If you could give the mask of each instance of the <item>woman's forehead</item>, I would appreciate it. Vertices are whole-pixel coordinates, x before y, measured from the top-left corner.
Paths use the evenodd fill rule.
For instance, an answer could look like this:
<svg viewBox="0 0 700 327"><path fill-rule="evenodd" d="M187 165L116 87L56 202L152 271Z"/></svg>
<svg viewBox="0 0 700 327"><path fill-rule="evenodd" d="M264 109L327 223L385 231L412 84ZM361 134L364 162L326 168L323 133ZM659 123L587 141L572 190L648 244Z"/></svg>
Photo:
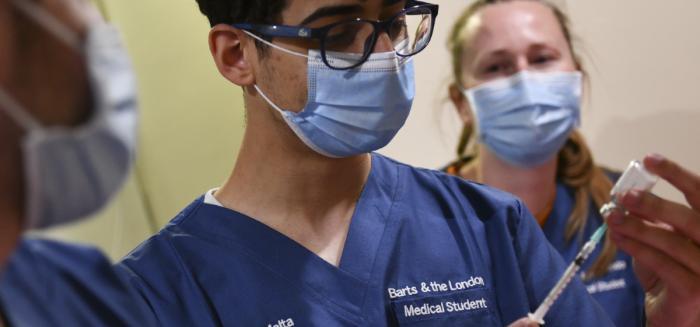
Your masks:
<svg viewBox="0 0 700 327"><path fill-rule="evenodd" d="M533 44L547 44L553 46L566 46L568 42L563 34L561 25L554 12L550 7L537 1L511 1L486 6L470 19L465 28L465 40L469 41L468 49L474 53L491 52L502 50L518 51L526 49Z"/></svg>

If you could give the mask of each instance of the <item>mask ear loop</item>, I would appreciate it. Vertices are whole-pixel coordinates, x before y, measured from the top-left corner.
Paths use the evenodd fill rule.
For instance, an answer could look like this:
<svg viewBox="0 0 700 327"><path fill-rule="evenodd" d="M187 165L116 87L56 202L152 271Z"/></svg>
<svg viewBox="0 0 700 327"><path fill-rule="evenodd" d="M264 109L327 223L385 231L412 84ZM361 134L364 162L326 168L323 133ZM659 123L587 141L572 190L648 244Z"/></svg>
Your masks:
<svg viewBox="0 0 700 327"><path fill-rule="evenodd" d="M258 84L255 84L253 85L255 89L270 106L277 111L284 117L286 111L282 109L278 106L266 96L264 92L260 91L262 90L256 85Z"/></svg>
<svg viewBox="0 0 700 327"><path fill-rule="evenodd" d="M0 88L0 110L4 111L7 115L11 117L16 123L22 127L27 131L35 130L41 128L41 125L32 117L15 101L13 97L8 94L4 89Z"/></svg>
<svg viewBox="0 0 700 327"><path fill-rule="evenodd" d="M12 3L21 11L59 39L68 46L72 48L77 52L81 52L81 45L80 38L71 30L42 7L32 1L26 0L12 0Z"/></svg>
<svg viewBox="0 0 700 327"><path fill-rule="evenodd" d="M241 30L245 33L251 37L269 46L284 52L288 54L298 56L298 57L309 58L309 56L286 49L261 38L258 36L246 30ZM264 92L263 93L256 83L254 86L255 89L271 107L277 111L284 116L286 111L282 109L278 106L266 96Z"/></svg>
<svg viewBox="0 0 700 327"><path fill-rule="evenodd" d="M472 140L467 144L465 146L465 152L469 152L470 149L472 149L472 154L468 156L473 158L478 151L478 149L473 149L476 144L482 139L481 130L479 122L479 110L477 110L477 103L474 98L473 93L474 87L467 88L461 83L456 83L460 91L465 98L465 100L469 103L470 109L473 115L473 121L472 126L474 135L476 135L476 140ZM464 160L467 155L463 154L460 154L460 160ZM481 178L481 172L477 169L478 179L479 181Z"/></svg>

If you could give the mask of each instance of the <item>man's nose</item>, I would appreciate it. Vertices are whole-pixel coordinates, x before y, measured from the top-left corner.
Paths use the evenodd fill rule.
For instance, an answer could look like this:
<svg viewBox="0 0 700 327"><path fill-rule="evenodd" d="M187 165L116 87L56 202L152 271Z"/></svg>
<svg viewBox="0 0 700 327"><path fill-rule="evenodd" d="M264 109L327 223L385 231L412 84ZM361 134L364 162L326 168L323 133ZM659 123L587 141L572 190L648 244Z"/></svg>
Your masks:
<svg viewBox="0 0 700 327"><path fill-rule="evenodd" d="M394 45L392 41L387 32L383 31L378 35L373 51L373 53L390 52L395 50Z"/></svg>

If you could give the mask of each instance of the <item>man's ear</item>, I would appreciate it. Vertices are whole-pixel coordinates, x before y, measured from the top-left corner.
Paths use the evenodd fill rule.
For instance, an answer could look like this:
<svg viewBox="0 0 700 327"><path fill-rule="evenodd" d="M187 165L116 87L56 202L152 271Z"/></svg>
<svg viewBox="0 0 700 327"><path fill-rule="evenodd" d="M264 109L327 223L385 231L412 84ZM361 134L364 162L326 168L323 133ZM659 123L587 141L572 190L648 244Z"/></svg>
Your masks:
<svg viewBox="0 0 700 327"><path fill-rule="evenodd" d="M473 124L473 113L470 107L468 100L459 87L453 82L449 87L449 96L455 107L459 116L464 124Z"/></svg>
<svg viewBox="0 0 700 327"><path fill-rule="evenodd" d="M220 73L227 79L233 83L240 86L249 86L255 83L255 72L253 63L257 58L257 53L253 47L247 49L247 45L251 45L251 40L242 30L234 28L225 24L220 24L213 27L209 34L209 41L210 51Z"/></svg>

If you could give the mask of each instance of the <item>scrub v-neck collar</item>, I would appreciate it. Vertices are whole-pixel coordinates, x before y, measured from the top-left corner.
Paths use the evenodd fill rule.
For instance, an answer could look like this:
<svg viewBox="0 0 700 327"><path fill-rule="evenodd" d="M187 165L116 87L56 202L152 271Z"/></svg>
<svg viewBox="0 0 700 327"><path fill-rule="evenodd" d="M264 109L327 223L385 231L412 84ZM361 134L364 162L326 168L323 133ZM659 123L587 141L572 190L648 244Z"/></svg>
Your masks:
<svg viewBox="0 0 700 327"><path fill-rule="evenodd" d="M273 271L291 283L298 283L300 287L315 293L352 314L360 315L371 280L375 261L396 195L398 169L383 162L388 160L372 153L371 171L356 206L351 221L339 266L334 266L287 236L250 217L226 208L204 204L202 197L191 215L197 219L186 219L179 225L194 235L206 239L212 238L229 240L244 248L245 252L266 268Z"/></svg>

